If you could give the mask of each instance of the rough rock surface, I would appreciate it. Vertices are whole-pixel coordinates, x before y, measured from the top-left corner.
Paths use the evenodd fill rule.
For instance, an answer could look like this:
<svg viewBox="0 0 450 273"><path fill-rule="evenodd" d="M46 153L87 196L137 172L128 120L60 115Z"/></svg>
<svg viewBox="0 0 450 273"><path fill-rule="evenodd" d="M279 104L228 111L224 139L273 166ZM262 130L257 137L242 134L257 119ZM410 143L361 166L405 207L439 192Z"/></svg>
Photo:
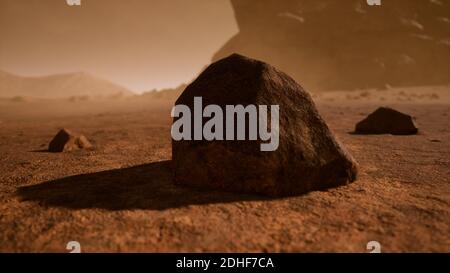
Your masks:
<svg viewBox="0 0 450 273"><path fill-rule="evenodd" d="M409 115L400 112L390 108L384 107L380 107L363 120L356 124L355 133L360 134L383 134L402 135L406 135L417 134L418 129L414 123L413 118Z"/></svg>
<svg viewBox="0 0 450 273"><path fill-rule="evenodd" d="M78 135L67 129L61 129L55 136L50 143L48 149L51 152L66 152L79 149L90 149L94 146L90 143L84 135Z"/></svg>
<svg viewBox="0 0 450 273"><path fill-rule="evenodd" d="M193 113L193 98L200 95L203 99L203 107L209 104L218 104L223 110L225 105L280 105L279 132L279 148L272 152L260 152L260 141L193 141L185 140L172 142L172 153L175 183L205 189L215 189L246 193L257 193L273 196L284 196L300 194L310 191L344 185L355 180L357 173L357 166L354 160L337 141L319 114L309 94L298 84L286 74L265 63L235 54L210 65L195 81L188 86L175 103L187 105Z"/></svg>

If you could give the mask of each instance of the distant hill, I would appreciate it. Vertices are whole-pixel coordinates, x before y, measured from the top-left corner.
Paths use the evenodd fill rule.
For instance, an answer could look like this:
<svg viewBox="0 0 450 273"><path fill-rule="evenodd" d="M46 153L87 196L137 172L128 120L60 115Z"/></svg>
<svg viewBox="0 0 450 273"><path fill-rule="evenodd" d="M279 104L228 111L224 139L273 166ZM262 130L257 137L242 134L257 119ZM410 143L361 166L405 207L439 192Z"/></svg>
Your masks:
<svg viewBox="0 0 450 273"><path fill-rule="evenodd" d="M149 99L156 99L171 100L175 101L181 94L187 86L186 84L182 84L177 87L172 89L172 88L165 89L159 90L155 90L144 92L141 96L141 97Z"/></svg>
<svg viewBox="0 0 450 273"><path fill-rule="evenodd" d="M0 97L13 97L20 96L44 98L59 98L79 96L100 97L105 97L121 95L134 95L131 91L121 86L100 78L81 72L64 74L60 74L38 77L24 77L8 73L0 70Z"/></svg>

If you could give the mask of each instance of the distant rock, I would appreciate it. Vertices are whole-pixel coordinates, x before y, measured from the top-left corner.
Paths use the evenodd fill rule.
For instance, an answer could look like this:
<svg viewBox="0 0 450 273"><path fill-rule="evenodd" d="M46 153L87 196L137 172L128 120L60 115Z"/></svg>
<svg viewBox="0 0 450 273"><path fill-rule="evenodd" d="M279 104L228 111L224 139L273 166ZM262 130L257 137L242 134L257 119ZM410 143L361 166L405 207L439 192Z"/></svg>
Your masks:
<svg viewBox="0 0 450 273"><path fill-rule="evenodd" d="M400 112L393 109L384 107L379 107L376 111L372 113L363 120L357 123L355 130L355 134L381 134L404 135L408 135L417 134L418 129L414 123L413 118L409 115Z"/></svg>
<svg viewBox="0 0 450 273"><path fill-rule="evenodd" d="M86 137L83 135L76 134L71 131L67 129L61 129L56 135L50 143L48 149L51 152L66 152L79 149L89 149L93 148L92 144L88 141Z"/></svg>
<svg viewBox="0 0 450 273"><path fill-rule="evenodd" d="M100 97L109 97L121 94L125 96L134 94L130 91L123 87L100 78L95 77L89 74L81 72L37 77L24 77L0 71L0 97L18 97L55 98L84 97L89 97L93 98Z"/></svg>
<svg viewBox="0 0 450 273"><path fill-rule="evenodd" d="M386 85L399 86L449 84L450 80L450 25L449 20L450 0L402 0L382 1L382 7L369 6L365 0L347 0L343 1L331 0L231 0L239 30L213 57L213 62L234 53L238 53L268 62L287 73L295 79L301 81L302 85L312 90L382 88Z"/></svg>
<svg viewBox="0 0 450 273"><path fill-rule="evenodd" d="M279 145L277 150L268 152L260 151L261 140L230 140L226 141L216 140L210 141L204 140L194 141L188 140L172 141L172 153L174 178L175 184L205 189L212 189L244 193L262 194L270 196L286 196L302 194L314 190L320 190L347 184L356 180L357 165L353 159L338 142L318 112L309 94L289 76L265 63L234 54L211 65L193 82L183 92L175 103L187 105L193 111L194 96L202 96L203 105L216 104L225 110L225 105L279 105Z"/></svg>

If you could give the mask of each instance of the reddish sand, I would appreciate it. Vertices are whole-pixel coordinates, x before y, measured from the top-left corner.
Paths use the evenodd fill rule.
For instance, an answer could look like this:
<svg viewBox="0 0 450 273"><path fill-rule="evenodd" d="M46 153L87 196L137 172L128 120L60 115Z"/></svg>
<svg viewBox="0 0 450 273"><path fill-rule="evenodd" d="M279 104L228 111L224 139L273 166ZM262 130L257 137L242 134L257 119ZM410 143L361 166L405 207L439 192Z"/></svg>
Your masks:
<svg viewBox="0 0 450 273"><path fill-rule="evenodd" d="M198 191L174 186L171 181L170 101L156 101L131 99L71 102L65 101L0 101L0 252L66 252L67 241L79 241L83 252L227 251L348 252L366 252L367 241L379 241L384 252L450 251L450 112L449 87L423 88L352 92L333 92L314 96L320 112L341 141L360 164L360 174L356 183L343 187L284 199L268 199L258 196ZM379 106L389 106L413 115L420 130L420 134L412 136L371 135L367 136L350 134L355 124ZM54 154L43 151L61 126L70 128L85 135L96 146L96 150Z"/></svg>

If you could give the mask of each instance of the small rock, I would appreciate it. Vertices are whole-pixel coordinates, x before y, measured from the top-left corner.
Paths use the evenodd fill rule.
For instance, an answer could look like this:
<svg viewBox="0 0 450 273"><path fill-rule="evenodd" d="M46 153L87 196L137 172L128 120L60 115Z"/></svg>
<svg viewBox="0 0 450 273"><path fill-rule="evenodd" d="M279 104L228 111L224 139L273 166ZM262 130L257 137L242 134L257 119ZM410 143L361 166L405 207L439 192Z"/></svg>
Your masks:
<svg viewBox="0 0 450 273"><path fill-rule="evenodd" d="M404 135L410 135L417 134L418 130L414 123L413 118L409 115L400 112L390 108L384 107L379 107L376 111L372 113L363 120L357 123L355 130L355 134L381 134Z"/></svg>
<svg viewBox="0 0 450 273"><path fill-rule="evenodd" d="M73 132L67 129L61 129L56 135L50 143L48 149L51 152L66 152L79 149L89 149L93 148L92 144L89 142L85 136L73 133Z"/></svg>

